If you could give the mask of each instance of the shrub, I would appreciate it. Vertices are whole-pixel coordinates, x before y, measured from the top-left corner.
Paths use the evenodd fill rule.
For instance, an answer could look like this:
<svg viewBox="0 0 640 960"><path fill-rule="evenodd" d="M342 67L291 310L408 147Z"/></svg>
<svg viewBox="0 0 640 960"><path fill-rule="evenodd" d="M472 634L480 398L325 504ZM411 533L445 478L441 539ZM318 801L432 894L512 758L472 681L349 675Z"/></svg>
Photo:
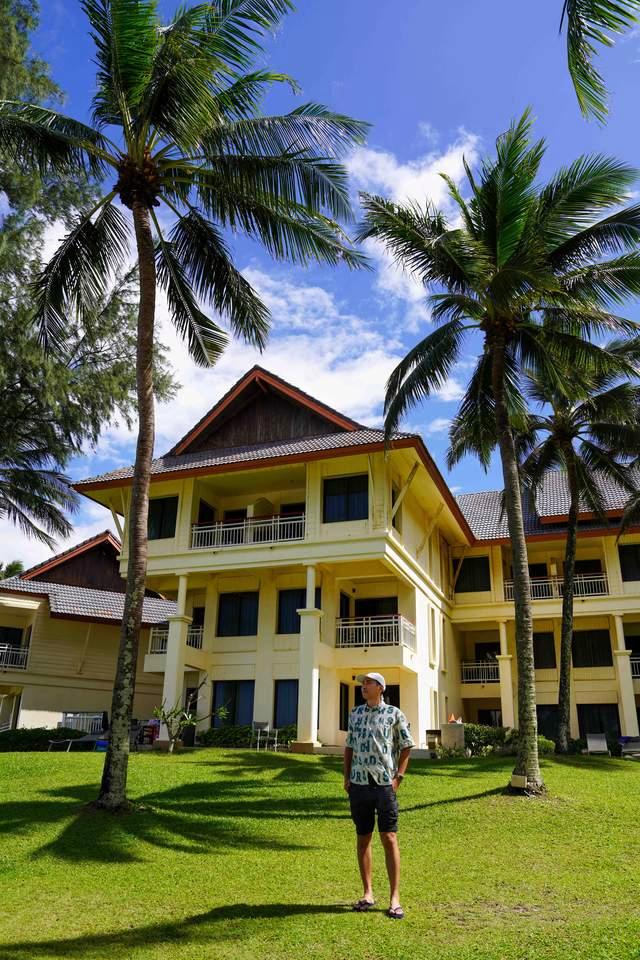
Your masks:
<svg viewBox="0 0 640 960"><path fill-rule="evenodd" d="M23 728L0 732L0 752L46 751L51 740L55 741L80 738L85 735L84 731L67 728L57 728L51 729L41 727L37 728Z"/></svg>
<svg viewBox="0 0 640 960"><path fill-rule="evenodd" d="M509 731L504 744L503 752L508 755L517 755L518 751L518 743L519 735L518 730L514 729ZM549 739L539 734L538 739L538 752L540 756L554 754L556 747L555 741Z"/></svg>
<svg viewBox="0 0 640 960"><path fill-rule="evenodd" d="M538 749L539 755L545 755L554 754L556 745L554 741L547 738L539 734L538 738Z"/></svg>
<svg viewBox="0 0 640 960"><path fill-rule="evenodd" d="M231 747L249 747L251 740L251 725L228 725L210 729L197 733L198 744L202 746ZM288 745L290 741L295 739L297 735L297 729L295 724L278 729L278 745Z"/></svg>
<svg viewBox="0 0 640 960"><path fill-rule="evenodd" d="M471 756L485 756L495 752L502 753L508 733L508 728L469 723L464 725L464 737L465 749L471 751Z"/></svg>

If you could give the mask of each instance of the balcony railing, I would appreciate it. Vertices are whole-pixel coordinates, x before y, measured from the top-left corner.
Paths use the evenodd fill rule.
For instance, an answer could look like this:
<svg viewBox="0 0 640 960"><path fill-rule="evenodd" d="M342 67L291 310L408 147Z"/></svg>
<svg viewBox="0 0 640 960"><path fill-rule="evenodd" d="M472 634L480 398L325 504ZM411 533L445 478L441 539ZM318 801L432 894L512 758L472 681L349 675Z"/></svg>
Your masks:
<svg viewBox="0 0 640 960"><path fill-rule="evenodd" d="M474 661L463 661L461 664L461 677L462 683L477 683L482 684L499 682L499 665L496 661L488 660L476 660Z"/></svg>
<svg viewBox="0 0 640 960"><path fill-rule="evenodd" d="M579 598L608 595L609 591L607 573L602 573L578 575L574 579L574 596ZM562 598L563 592L563 579L559 577L551 577L547 578L530 578L532 600ZM514 580L505 580L504 585L505 600L514 600Z"/></svg>
<svg viewBox="0 0 640 960"><path fill-rule="evenodd" d="M250 518L240 521L219 522L211 524L194 524L192 528L191 549L214 549L247 545L303 540L305 536L305 514L298 515L277 515L265 518Z"/></svg>
<svg viewBox="0 0 640 960"><path fill-rule="evenodd" d="M342 618L336 620L336 647L343 648L349 648L353 647L366 648L373 646L404 646L416 653L416 632L413 624L400 615L385 615L376 617Z"/></svg>
<svg viewBox="0 0 640 960"><path fill-rule="evenodd" d="M27 668L27 662L29 651L29 647L20 647L9 644L0 644L0 669L14 669L23 670Z"/></svg>
<svg viewBox="0 0 640 960"><path fill-rule="evenodd" d="M152 627L150 635L149 650L149 654L165 654L167 650L169 632L169 628L165 626ZM194 649L202 649L203 643L203 634L204 630L203 626L192 625L188 627L186 644Z"/></svg>
<svg viewBox="0 0 640 960"><path fill-rule="evenodd" d="M85 712L74 712L72 713L64 713L62 721L58 722L57 726L60 727L82 731L90 734L103 733L103 712L97 712L93 713Z"/></svg>
<svg viewBox="0 0 640 960"><path fill-rule="evenodd" d="M640 657L630 657L631 669L632 679L640 679Z"/></svg>

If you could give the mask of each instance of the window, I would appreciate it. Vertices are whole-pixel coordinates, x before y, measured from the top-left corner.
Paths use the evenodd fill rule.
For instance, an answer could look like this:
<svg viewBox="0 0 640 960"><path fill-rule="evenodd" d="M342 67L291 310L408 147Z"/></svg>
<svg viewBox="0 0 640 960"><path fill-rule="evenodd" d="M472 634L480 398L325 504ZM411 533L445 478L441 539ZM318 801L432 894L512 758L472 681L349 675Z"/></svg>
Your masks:
<svg viewBox="0 0 640 960"><path fill-rule="evenodd" d="M300 516L305 514L306 506L305 501L301 502L282 504L280 508L280 516Z"/></svg>
<svg viewBox="0 0 640 960"><path fill-rule="evenodd" d="M447 670L447 653L446 630L446 623L445 618L443 615L441 618L441 669L443 672Z"/></svg>
<svg viewBox="0 0 640 960"><path fill-rule="evenodd" d="M396 596L390 597L362 598L355 600L355 617L385 617L397 615L398 609L398 600Z"/></svg>
<svg viewBox="0 0 640 960"><path fill-rule="evenodd" d="M213 524L215 521L215 511L214 507L200 498L198 510L198 524Z"/></svg>
<svg viewBox="0 0 640 960"><path fill-rule="evenodd" d="M171 538L175 536L178 501L178 496L172 497L156 498L149 500L148 531L148 539L153 540Z"/></svg>
<svg viewBox="0 0 640 960"><path fill-rule="evenodd" d="M538 734L552 740L556 740L558 735L559 709L558 705L537 705L536 708L538 728Z"/></svg>
<svg viewBox="0 0 640 960"><path fill-rule="evenodd" d="M220 595L219 600L217 637L229 636L257 636L258 602L259 592L243 592L241 593L224 593Z"/></svg>
<svg viewBox="0 0 640 960"><path fill-rule="evenodd" d="M340 592L339 603L339 615L341 619L350 618L350 599L349 595L345 594L344 592Z"/></svg>
<svg viewBox="0 0 640 960"><path fill-rule="evenodd" d="M362 474L325 480L323 487L323 523L368 519L368 474Z"/></svg>
<svg viewBox="0 0 640 960"><path fill-rule="evenodd" d="M620 728L618 706L614 703L605 703L603 704L577 704L577 710L580 736L584 738L587 734L598 733L609 733L616 737L620 736Z"/></svg>
<svg viewBox="0 0 640 960"><path fill-rule="evenodd" d="M430 607L430 625L429 648L429 659L431 666L435 665L437 657L437 647L436 624L436 611L434 607Z"/></svg>
<svg viewBox="0 0 640 960"><path fill-rule="evenodd" d="M590 575L602 573L602 565L600 559L580 559L575 561L575 565L574 572L576 576L581 575Z"/></svg>
<svg viewBox="0 0 640 960"><path fill-rule="evenodd" d="M500 652L500 641L488 641L486 642L476 642L474 646L475 656L476 661L495 661Z"/></svg>
<svg viewBox="0 0 640 960"><path fill-rule="evenodd" d="M626 545L618 547L619 556L622 575L622 580L626 582L631 581L640 581L640 544L634 545Z"/></svg>
<svg viewBox="0 0 640 960"><path fill-rule="evenodd" d="M297 724L298 688L298 680L275 680L275 687L274 720L274 727L278 729L293 724Z"/></svg>
<svg viewBox="0 0 640 960"><path fill-rule="evenodd" d="M22 640L23 632L21 628L7 627L0 626L0 644L16 647L20 647L22 644Z"/></svg>
<svg viewBox="0 0 640 960"><path fill-rule="evenodd" d="M339 686L339 729L342 731L348 731L349 707L349 685L341 682Z"/></svg>
<svg viewBox="0 0 640 960"><path fill-rule="evenodd" d="M633 657L640 657L640 635L625 635L625 648L631 651Z"/></svg>
<svg viewBox="0 0 640 960"><path fill-rule="evenodd" d="M240 680L238 681L214 681L214 691L213 700L214 710L224 707L227 711L227 715L224 719L213 716L213 727L251 724L253 719L254 690L255 680Z"/></svg>
<svg viewBox="0 0 640 960"><path fill-rule="evenodd" d="M572 642L572 654L573 666L577 668L604 667L613 665L609 632L605 630L574 631Z"/></svg>
<svg viewBox="0 0 640 960"><path fill-rule="evenodd" d="M201 606L193 607L192 612L192 626L199 627L204 626L205 611L205 607Z"/></svg>
<svg viewBox="0 0 640 960"><path fill-rule="evenodd" d="M502 713L500 708L485 708L483 709L478 709L478 724L494 727L498 727L502 726Z"/></svg>
<svg viewBox="0 0 640 960"><path fill-rule="evenodd" d="M306 607L306 588L295 588L278 591L278 605L277 634L295 634L300 632L300 617L297 611ZM315 609L321 609L321 587L315 587Z"/></svg>
<svg viewBox="0 0 640 960"><path fill-rule="evenodd" d="M554 635L553 632L541 632L533 634L534 658L534 665L535 669L556 669L556 659Z"/></svg>
<svg viewBox="0 0 640 960"><path fill-rule="evenodd" d="M455 588L455 593L480 592L490 591L491 585L489 560L488 556L467 558L462 560L462 566L459 574L456 579ZM456 574L460 561L454 559L454 575Z"/></svg>

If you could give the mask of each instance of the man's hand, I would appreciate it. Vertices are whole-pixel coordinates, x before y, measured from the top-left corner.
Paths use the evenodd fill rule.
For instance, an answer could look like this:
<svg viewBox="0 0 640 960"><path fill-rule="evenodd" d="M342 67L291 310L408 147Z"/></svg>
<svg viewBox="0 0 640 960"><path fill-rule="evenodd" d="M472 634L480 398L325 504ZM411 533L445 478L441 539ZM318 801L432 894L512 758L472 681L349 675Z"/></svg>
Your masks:
<svg viewBox="0 0 640 960"><path fill-rule="evenodd" d="M396 793L400 785L401 781L398 777L395 777L392 781L392 786L394 793Z"/></svg>
<svg viewBox="0 0 640 960"><path fill-rule="evenodd" d="M349 793L351 784L350 779L346 778L345 777L344 784L344 790Z"/></svg>

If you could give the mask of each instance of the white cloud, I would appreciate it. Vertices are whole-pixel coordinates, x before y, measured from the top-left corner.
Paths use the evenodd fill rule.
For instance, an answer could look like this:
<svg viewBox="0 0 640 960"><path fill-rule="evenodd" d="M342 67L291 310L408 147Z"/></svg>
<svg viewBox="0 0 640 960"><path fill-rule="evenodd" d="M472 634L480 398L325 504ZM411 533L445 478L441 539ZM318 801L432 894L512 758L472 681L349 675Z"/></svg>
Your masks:
<svg viewBox="0 0 640 960"><path fill-rule="evenodd" d="M463 384L453 377L449 377L439 389L433 392L432 396L437 399L444 402L451 402L460 400L464 395L465 389Z"/></svg>
<svg viewBox="0 0 640 960"><path fill-rule="evenodd" d="M424 432L428 435L430 435L447 432L451 423L451 418L436 417L424 428Z"/></svg>

